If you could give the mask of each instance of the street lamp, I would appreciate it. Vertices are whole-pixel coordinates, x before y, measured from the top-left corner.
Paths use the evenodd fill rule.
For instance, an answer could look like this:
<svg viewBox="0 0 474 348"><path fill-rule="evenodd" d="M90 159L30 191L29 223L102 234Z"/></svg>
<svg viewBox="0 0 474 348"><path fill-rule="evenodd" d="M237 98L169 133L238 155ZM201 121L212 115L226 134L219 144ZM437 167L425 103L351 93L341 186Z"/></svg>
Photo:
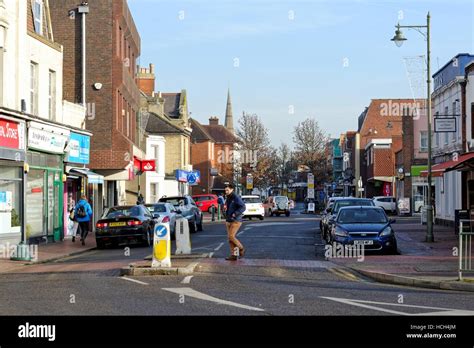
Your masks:
<svg viewBox="0 0 474 348"><path fill-rule="evenodd" d="M431 102L431 68L430 57L431 53L430 48L430 14L428 11L425 25L410 26L397 24L395 34L391 40L399 47L407 40L404 36L401 28L415 29L417 31L425 37L427 44L427 109L428 155L428 203L426 207L427 217L427 225L426 242L434 242L433 227L433 209L431 197L432 197L431 191L432 177L432 161L431 156L432 152L431 121L432 117ZM426 28L426 33L422 31Z"/></svg>

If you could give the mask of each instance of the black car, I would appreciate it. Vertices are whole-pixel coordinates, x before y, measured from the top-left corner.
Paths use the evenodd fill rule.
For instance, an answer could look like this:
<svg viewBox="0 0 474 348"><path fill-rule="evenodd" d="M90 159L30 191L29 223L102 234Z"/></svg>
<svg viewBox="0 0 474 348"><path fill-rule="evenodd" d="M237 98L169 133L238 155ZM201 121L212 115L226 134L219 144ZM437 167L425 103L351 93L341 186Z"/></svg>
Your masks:
<svg viewBox="0 0 474 348"><path fill-rule="evenodd" d="M156 221L148 209L140 204L133 206L117 206L107 209L101 219L97 221L95 234L96 238L97 248L102 249L109 243L116 245L123 243L138 243L150 247L153 243L153 238L154 228Z"/></svg>
<svg viewBox="0 0 474 348"><path fill-rule="evenodd" d="M364 250L380 251L391 254L397 254L397 242L394 230L391 226L396 220L390 220L383 209L379 207L362 206L356 207L353 206L341 208L334 222L331 232L331 240L338 244L354 246L360 245L364 246Z"/></svg>
<svg viewBox="0 0 474 348"><path fill-rule="evenodd" d="M361 198L347 197L339 198L335 200L333 205L330 209L326 217L322 226L323 228L321 232L322 233L322 237L326 242L330 243L330 234L334 220L336 217L339 211L342 207L353 206L375 206L375 205L372 199Z"/></svg>

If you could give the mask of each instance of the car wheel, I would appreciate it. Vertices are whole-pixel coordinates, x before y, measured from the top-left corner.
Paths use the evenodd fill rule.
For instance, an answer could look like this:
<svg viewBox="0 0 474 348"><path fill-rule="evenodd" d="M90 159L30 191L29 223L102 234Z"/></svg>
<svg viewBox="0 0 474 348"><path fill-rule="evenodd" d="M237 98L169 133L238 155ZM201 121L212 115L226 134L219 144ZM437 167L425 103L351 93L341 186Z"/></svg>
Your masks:
<svg viewBox="0 0 474 348"><path fill-rule="evenodd" d="M196 224L197 228L197 231L203 231L203 218L202 214L199 221L200 222Z"/></svg>
<svg viewBox="0 0 474 348"><path fill-rule="evenodd" d="M106 245L104 241L97 239L96 240L97 249L105 249L105 245Z"/></svg>
<svg viewBox="0 0 474 348"><path fill-rule="evenodd" d="M146 233L146 236L144 236L144 243L143 241L144 246L149 247L151 247L153 243L152 240L152 232L149 228Z"/></svg>
<svg viewBox="0 0 474 348"><path fill-rule="evenodd" d="M288 217L290 216L290 212L288 211L289 212L285 212L285 216Z"/></svg>
<svg viewBox="0 0 474 348"><path fill-rule="evenodd" d="M189 232L192 233L196 233L196 225L195 221L189 221Z"/></svg>

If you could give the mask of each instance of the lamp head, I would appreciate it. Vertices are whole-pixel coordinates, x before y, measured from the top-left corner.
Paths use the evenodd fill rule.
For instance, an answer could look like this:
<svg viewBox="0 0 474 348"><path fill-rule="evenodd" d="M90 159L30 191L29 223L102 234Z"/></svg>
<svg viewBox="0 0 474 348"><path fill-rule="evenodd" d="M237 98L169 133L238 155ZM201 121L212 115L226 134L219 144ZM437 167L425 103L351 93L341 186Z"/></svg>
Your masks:
<svg viewBox="0 0 474 348"><path fill-rule="evenodd" d="M393 41L394 41L397 46L400 47L402 46L403 42L407 40L404 36L402 31L400 30L400 26L399 24L395 27L398 29L396 29L394 37L390 40Z"/></svg>

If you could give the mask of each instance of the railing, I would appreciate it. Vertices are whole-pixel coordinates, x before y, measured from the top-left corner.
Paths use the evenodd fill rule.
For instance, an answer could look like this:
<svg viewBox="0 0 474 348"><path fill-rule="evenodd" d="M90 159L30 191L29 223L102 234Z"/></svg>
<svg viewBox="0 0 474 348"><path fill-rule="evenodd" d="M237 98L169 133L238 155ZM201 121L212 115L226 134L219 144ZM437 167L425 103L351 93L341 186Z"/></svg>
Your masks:
<svg viewBox="0 0 474 348"><path fill-rule="evenodd" d="M459 227L459 280L462 281L463 279L463 272L474 272L474 270L472 267L472 238L474 235L474 220L460 220Z"/></svg>

